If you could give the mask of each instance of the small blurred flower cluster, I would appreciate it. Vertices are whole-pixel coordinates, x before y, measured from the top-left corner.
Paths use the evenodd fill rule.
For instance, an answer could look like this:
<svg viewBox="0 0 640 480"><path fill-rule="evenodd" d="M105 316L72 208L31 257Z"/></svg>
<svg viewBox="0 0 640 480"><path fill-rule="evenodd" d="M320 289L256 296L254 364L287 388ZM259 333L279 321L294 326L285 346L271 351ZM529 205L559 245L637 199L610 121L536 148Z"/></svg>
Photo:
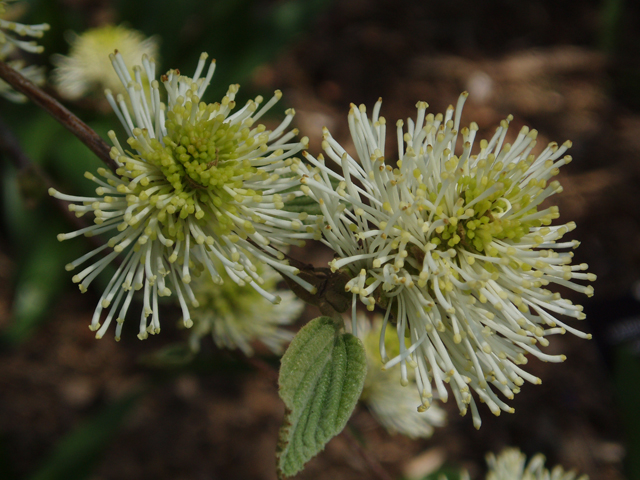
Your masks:
<svg viewBox="0 0 640 480"><path fill-rule="evenodd" d="M281 302L275 305L268 301L254 289L248 286L240 286L231 280L226 273L222 273L224 282L216 285L208 276L203 275L194 280L192 287L199 306L194 312L193 317L194 324L190 332L190 345L193 352L199 351L202 339L210 334L218 348L239 349L246 355L251 357L254 353L253 342L258 341L267 347L273 354L282 355L285 348L294 336L293 332L282 327L292 324L300 315L305 305L289 290L276 290L276 285L280 277L271 267L261 265L258 271L265 282L262 286L267 292L272 292L281 298Z"/></svg>
<svg viewBox="0 0 640 480"><path fill-rule="evenodd" d="M109 60L109 55L118 50L121 54L126 65L136 65L144 55L154 59L158 59L158 52L159 36L145 37L141 32L122 26L107 25L87 30L80 35L69 33L70 50L67 56L57 54L52 56L51 60L56 67L52 73L52 81L60 95L64 98L70 100L75 100L93 93L97 94L102 98L105 89L109 89L116 94L126 94L127 85L123 85L121 81ZM143 86L148 85L149 80L145 78L146 71L142 70ZM134 74L130 69L129 74Z"/></svg>
<svg viewBox="0 0 640 480"><path fill-rule="evenodd" d="M516 448L506 448L497 457L492 453L488 454L486 459L489 470L485 480L588 480L588 476L584 475L578 476L574 471L565 471L562 466L556 466L551 470L545 469L545 457L541 454L536 454L527 462L526 456Z"/></svg>
<svg viewBox="0 0 640 480"><path fill-rule="evenodd" d="M418 411L416 406L421 401L415 385L415 377L411 371L406 382L402 382L400 369L383 370L379 354L379 345L382 323L382 319L378 317L371 323L363 317L358 317L358 334L363 342L366 351L368 368L361 399L369 408L378 421L391 433L399 433L412 438L427 438L432 436L434 432L434 427L443 427L446 422L446 414L440 407L435 404L425 411ZM391 332L387 331L384 337L385 345L388 351L393 351L398 349Z"/></svg>
<svg viewBox="0 0 640 480"><path fill-rule="evenodd" d="M25 38L41 38L45 31L49 30L49 25L45 23L36 25L28 25L15 22L14 18L21 13L17 7L9 9L6 1L0 0L0 61L5 62L15 70L35 84L42 85L45 81L44 68L39 66L27 65L23 59L19 58L19 50L38 54L43 52L43 48L34 41ZM0 95L11 101L19 103L26 101L26 97L12 89L6 82L0 79Z"/></svg>

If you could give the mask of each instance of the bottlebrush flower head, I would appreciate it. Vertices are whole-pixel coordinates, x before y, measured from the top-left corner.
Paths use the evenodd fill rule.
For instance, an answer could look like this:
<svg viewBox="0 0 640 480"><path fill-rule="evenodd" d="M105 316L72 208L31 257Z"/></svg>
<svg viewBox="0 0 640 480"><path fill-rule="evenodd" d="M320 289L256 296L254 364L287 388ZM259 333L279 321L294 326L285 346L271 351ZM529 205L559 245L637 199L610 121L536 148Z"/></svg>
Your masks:
<svg viewBox="0 0 640 480"><path fill-rule="evenodd" d="M385 312L379 347L386 369L399 365L405 382L410 368L414 373L421 398L420 411L429 407L434 385L442 401L448 400L447 382L463 415L470 408L477 428L481 423L472 389L496 416L502 411L514 411L496 393L511 400L525 380L540 384L540 380L522 369L528 352L545 361L561 362L565 355L548 355L539 348L548 345L547 336L568 331L586 339L590 337L558 319L563 315L576 319L586 318L581 308L546 288L553 283L591 296L594 288L576 283L581 280L595 281L595 275L586 273L587 264L570 265L578 241L560 241L563 236L575 228L575 223L551 225L560 216L556 206L542 207L542 202L563 189L553 178L572 157L563 155L572 144L549 144L539 155L532 154L538 132L524 126L512 143L505 143L511 117L501 122L494 136L474 147L478 124L460 128L462 107L468 95L463 92L455 109L451 105L444 114L426 114L427 103L418 102L416 119L396 123L398 154L397 162L388 162L384 155L387 123L380 115L381 101L377 102L369 118L365 107L352 105L347 119L358 159L351 158L325 128L323 147L327 156L339 166L339 174L326 166L324 157L304 154L309 164L302 176L303 191L318 202L323 214L323 240L337 255L330 265L333 270L343 269L351 278L345 289L352 294L354 318L357 299L371 311L376 307ZM400 353L389 359L384 340L387 327L396 330ZM331 178L339 183L332 189Z"/></svg>
<svg viewBox="0 0 640 480"><path fill-rule="evenodd" d="M202 55L193 77L182 76L178 70L171 70L158 81L153 60L143 55L142 66L134 67L132 77L122 56L117 52L110 57L129 98L106 91L107 98L128 134L127 148L123 147L113 130L108 134L114 145L110 155L119 167L115 173L103 168L98 170L99 177L87 172L86 177L98 185L95 197L77 197L50 190L51 195L74 203L69 208L79 216L92 212L96 224L58 237L63 240L82 235L111 234L108 243L81 257L66 267L70 271L105 250L110 252L72 278L84 292L98 274L120 254L126 255L99 300L90 328L102 337L112 321L116 320L116 339L120 338L123 322L135 290L144 290L138 337L142 339L160 331L158 297L177 294L186 327L193 325L188 306L198 307L198 302L190 285L193 276L207 274L217 283L222 283L221 268L238 285L250 285L274 304L281 299L265 289L257 267L264 262L313 292L313 287L297 277L298 270L289 265L280 249L313 237L313 228L302 225L306 215L284 211L284 201L302 195L292 169L300 161L291 157L306 147L308 139L294 140L298 130L286 131L296 112L287 110L285 119L272 131L256 121L282 97L279 91L265 105L261 96L233 113L238 85L231 85L225 97L218 103L203 103L201 99L214 73L215 62L211 62L204 76L207 54ZM167 95L166 104L159 99L161 83ZM148 90L142 87L143 69L148 80ZM101 323L101 314L106 308L109 313Z"/></svg>

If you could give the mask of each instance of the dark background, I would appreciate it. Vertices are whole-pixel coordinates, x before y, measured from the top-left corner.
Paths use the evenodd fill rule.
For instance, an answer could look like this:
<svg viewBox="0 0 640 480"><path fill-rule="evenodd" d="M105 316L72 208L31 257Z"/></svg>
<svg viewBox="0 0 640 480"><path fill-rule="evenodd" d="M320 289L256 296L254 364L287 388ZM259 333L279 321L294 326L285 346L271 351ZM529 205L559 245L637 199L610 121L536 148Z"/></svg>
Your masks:
<svg viewBox="0 0 640 480"><path fill-rule="evenodd" d="M328 1L132 1L30 1L25 22L49 22L53 28L40 42L47 48L41 62L54 52L67 53L64 31L122 22L161 39L161 71L173 67L190 74L203 50L219 61L206 101L217 101L231 82L243 84L239 101L280 88L285 96L278 109L296 108L295 125L311 138L311 153L319 153L322 126L327 126L346 148L352 148L346 118L350 102L371 106L380 96L388 123L414 115L417 100L430 102L430 112L442 112L464 90L471 92L461 120L480 124L479 138L490 136L501 119L513 113L513 135L525 124L539 131L538 146L572 139L574 161L559 174L565 192L555 197L563 222L576 221L579 227L569 235L581 241L574 262L586 262L598 277L593 300L565 290L562 295L585 305L588 320L570 325L595 334L591 342L568 335L552 339L546 352L567 354L565 364L546 364L532 358L526 369L544 380L541 386L525 385L512 403L517 413L496 418L482 405L483 427L476 432L469 416L460 418L453 400L446 406L450 421L430 439L417 441L387 434L361 406L349 424L352 435L395 478L422 478L439 470L469 469L473 478L484 478L484 454L511 445L590 475L592 480L640 479L640 369L635 334L640 331L639 307L633 295L640 265L640 4L630 1L394 1L378 0ZM208 339L194 362L186 363L180 344L187 334L175 327L180 312L167 305L162 334L140 343L135 336L135 320L127 322L119 345L109 335L97 342L88 328L99 290L80 295L62 266L88 248L80 239L58 244L54 234L72 229L53 209L33 171L16 172L3 155L1 195L0 278L0 479L276 479L274 453L283 410L273 378L236 355L216 350ZM88 187L81 174L100 165L83 146L33 106L15 106L1 100L0 114L17 134L29 156L72 194ZM296 479L333 479L376 478L351 440L341 434ZM69 106L100 133L119 128L116 119L98 111L99 101L87 100ZM323 267L332 256L315 244L296 254ZM299 325L318 313L309 307ZM278 359L265 359L275 370Z"/></svg>

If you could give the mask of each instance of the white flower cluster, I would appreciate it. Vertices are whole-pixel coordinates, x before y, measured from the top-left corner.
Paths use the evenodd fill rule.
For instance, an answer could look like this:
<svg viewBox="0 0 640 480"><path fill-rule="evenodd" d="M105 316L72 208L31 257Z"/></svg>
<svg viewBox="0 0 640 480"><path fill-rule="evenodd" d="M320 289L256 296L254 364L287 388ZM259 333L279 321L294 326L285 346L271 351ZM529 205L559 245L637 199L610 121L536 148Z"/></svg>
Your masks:
<svg viewBox="0 0 640 480"><path fill-rule="evenodd" d="M33 53L42 53L43 47L38 45L35 41L24 40L22 37L41 38L45 31L49 30L49 25L45 23L36 25L28 25L20 23L7 19L7 3L0 0L0 61L5 62L15 70L35 84L40 86L45 82L44 69L38 66L28 65L22 60L14 58L18 49ZM0 95L14 102L25 102L27 97L17 92L4 81L0 79Z"/></svg>
<svg viewBox="0 0 640 480"><path fill-rule="evenodd" d="M70 47L68 56L60 55L52 55L52 63L57 66L52 73L52 80L61 96L67 99L74 100L80 98L95 89L100 89L100 94L106 88L116 92L126 93L126 85L122 85L121 81L109 61L109 54L117 48L121 53L126 64L132 65L145 55L152 58L157 58L158 52L158 36L146 38L141 32L122 26L107 25L101 27L90 29L79 35L74 35L69 39Z"/></svg>
<svg viewBox="0 0 640 480"><path fill-rule="evenodd" d="M496 457L493 453L489 453L486 458L489 471L486 476L486 480L588 480L588 475L582 475L578 477L576 473L572 471L565 472L562 466L556 466L550 471L544 467L545 461L545 457L541 454L535 454L527 464L526 456L516 448L507 448Z"/></svg>
<svg viewBox="0 0 640 480"><path fill-rule="evenodd" d="M401 381L399 369L381 370L382 365L379 354L378 345L382 324L382 318L376 318L372 324L362 317L358 317L357 332L359 337L363 342L366 351L368 367L363 389L360 399L365 403L376 418L390 433L399 433L412 438L427 438L432 436L434 432L434 427L443 427L446 422L446 413L434 403L427 411L418 411L415 406L420 403L420 397L416 389L414 372L408 372L408 380L405 384ZM387 350L397 349L393 342L391 334L388 330L384 340Z"/></svg>
<svg viewBox="0 0 640 480"><path fill-rule="evenodd" d="M299 316L304 308L304 303L288 290L275 292L282 300L277 306L269 302L253 289L247 286L242 287L231 281L223 271L224 284L214 284L209 276L203 275L193 280L192 288L200 306L192 312L193 326L191 330L190 345L193 351L199 351L202 338L210 334L218 348L239 349L246 355L251 356L255 353L251 343L258 340L274 354L281 355L294 336L293 332L281 327L293 323ZM267 292L273 292L280 277L272 268L263 265L257 269L265 282L262 286Z"/></svg>
<svg viewBox="0 0 640 480"><path fill-rule="evenodd" d="M12 46L33 53L42 53L44 49L34 41L25 40L17 37L22 37L41 38L45 31L49 30L49 25L45 23L36 25L27 25L3 18L7 12L7 1L0 1L0 51L4 56Z"/></svg>
<svg viewBox="0 0 640 480"><path fill-rule="evenodd" d="M448 399L447 382L463 415L470 407L476 428L481 422L471 388L494 414L514 411L496 395L495 389L511 400L525 380L540 384L540 380L522 369L528 352L545 361L561 362L565 356L544 354L539 347L548 345L547 336L569 331L586 339L590 337L559 320L561 314L575 319L585 319L582 307L545 288L553 283L591 296L594 288L577 284L576 280L594 280L596 275L585 273L587 264L570 265L577 241L560 241L564 235L575 228L575 224L551 225L559 215L557 207L542 208L542 202L562 188L553 178L572 157L563 155L571 144L550 144L537 156L533 154L537 132L524 126L511 144L506 142L508 126L511 117L501 123L493 137L474 146L478 125L460 128L461 112L467 93L461 95L456 108L450 106L444 115L426 114L427 103L418 102L416 119L396 122L398 159L391 163L384 158L387 121L380 116L381 100L376 103L370 118L364 106L351 106L348 121L358 160L351 157L325 128L323 150L339 168L338 174L325 164L324 157L305 154L309 166L301 166L303 191L318 203L323 213L323 240L337 255L330 265L333 271L344 270L351 278L345 289L352 294L354 319L357 299L370 310L377 307L385 312L379 348L387 369L399 364L403 381L408 381L408 370L413 370L421 399L419 410L430 407L433 384L442 402ZM389 359L384 340L386 328L395 328L400 352Z"/></svg>
<svg viewBox="0 0 640 480"><path fill-rule="evenodd" d="M95 197L77 197L50 190L51 196L72 202L69 208L79 216L92 212L95 224L68 234L60 234L59 239L105 234L112 235L108 243L84 255L66 267L70 271L107 249L111 251L72 277L82 291L122 252L125 256L99 300L90 327L100 339L114 319L117 323L116 339L120 338L123 323L135 290L143 290L143 304L138 333L140 340L160 331L158 297L176 294L182 310L185 326L192 326L189 305L199 305L190 285L192 277L205 273L218 283L222 282L220 267L238 285L250 285L271 302L278 303L280 298L260 287L265 282L258 272L258 264L266 263L313 292L313 287L296 276L298 270L288 264L280 249L313 237L313 229L302 224L307 215L283 211L284 201L303 194L294 188L299 184L290 167L301 161L291 158L307 146L307 138L296 141L297 130L286 132L295 112L289 109L283 122L272 131L257 122L281 97L280 91L261 107L263 100L260 96L233 113L238 85L231 85L225 97L218 103L203 103L201 99L214 73L215 63L211 62L204 76L207 55L202 54L193 78L172 69L160 79L168 97L166 104L160 100L160 83L156 78L154 61L145 55L131 76L121 54L111 55L112 64L127 92L127 97L105 93L128 135L128 150L123 147L112 130L109 135L114 145L110 155L119 167L115 173L100 168L97 176L87 172L86 177L98 185ZM143 70L146 75L148 88L143 87ZM101 314L106 308L109 312L101 323Z"/></svg>

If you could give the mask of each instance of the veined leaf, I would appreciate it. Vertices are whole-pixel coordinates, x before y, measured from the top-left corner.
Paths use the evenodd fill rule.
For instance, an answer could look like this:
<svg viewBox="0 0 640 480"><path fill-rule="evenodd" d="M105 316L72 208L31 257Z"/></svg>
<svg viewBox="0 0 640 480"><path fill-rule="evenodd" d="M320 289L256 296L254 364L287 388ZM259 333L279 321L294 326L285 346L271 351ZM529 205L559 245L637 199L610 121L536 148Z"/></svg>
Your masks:
<svg viewBox="0 0 640 480"><path fill-rule="evenodd" d="M302 469L303 465L321 451L329 440L342 431L351 415L361 393L366 373L366 359L364 347L358 338L350 334L340 333L340 326L331 317L320 317L311 321L299 331L282 359L279 379L280 395L286 406L284 423L280 431L277 453L278 473L280 477L293 475Z"/></svg>

